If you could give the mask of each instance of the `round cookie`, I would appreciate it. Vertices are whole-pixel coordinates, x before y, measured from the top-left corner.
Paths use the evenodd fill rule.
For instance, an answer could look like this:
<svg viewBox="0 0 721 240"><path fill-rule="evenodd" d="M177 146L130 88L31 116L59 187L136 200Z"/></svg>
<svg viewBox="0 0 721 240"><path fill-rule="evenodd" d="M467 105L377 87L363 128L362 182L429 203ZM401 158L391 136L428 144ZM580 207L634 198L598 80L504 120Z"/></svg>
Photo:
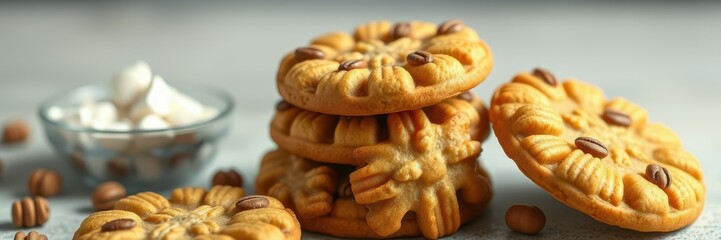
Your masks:
<svg viewBox="0 0 721 240"><path fill-rule="evenodd" d="M478 216L486 207L490 200L492 193L490 179L484 169L474 159L468 159L450 169L449 173L455 180L453 197L445 198L453 201L440 201L436 209L440 215L438 221L442 226L436 225L437 229L428 229L427 225L419 224L422 215L405 211L400 219L384 219L380 222L372 222L367 217L369 209L355 202L348 175L356 168L351 166L316 162L293 155L282 149L267 153L262 162L256 185L258 193L275 197L295 210L304 229L346 238L383 238L417 236L423 235L427 238L437 238L451 234L457 230L460 225ZM382 235L373 230L372 226L378 224L391 224L400 226L396 231Z"/></svg>
<svg viewBox="0 0 721 240"><path fill-rule="evenodd" d="M343 32L334 32L317 37L306 47L301 47L286 55L281 62L276 77L278 90L283 98L290 103L306 110L333 115L354 116L362 116L384 114L422 108L435 104L468 90L481 83L490 72L493 64L492 54L486 43L482 41L474 30L457 20L452 20L437 26L433 23L413 21L393 24L387 21L370 22L357 27L353 35Z"/></svg>
<svg viewBox="0 0 721 240"><path fill-rule="evenodd" d="M662 124L649 122L646 111L637 105L623 98L607 100L599 88L575 79L559 82L550 72L536 68L533 72L523 72L515 76L512 81L499 87L494 94L490 108L490 117L495 134L506 153L526 176L557 199L569 206L579 210L604 223L641 231L673 231L689 225L699 216L705 201L705 189L701 169L696 158L682 147L680 139L669 129Z"/></svg>
<svg viewBox="0 0 721 240"><path fill-rule="evenodd" d="M353 117L330 115L308 111L298 108L286 102L280 102L277 106L277 111L271 123L271 137L280 147L296 155L322 162L355 165L360 165L353 156L353 151L360 147L379 144L390 141L388 130L388 115L359 116ZM483 102L475 93L465 92L455 98L447 99L440 103L422 109L422 113L435 125L439 125L459 114L464 114L470 116L470 129L459 126L462 134L470 134L472 140L484 141L490 133L490 127L487 110Z"/></svg>
<svg viewBox="0 0 721 240"><path fill-rule="evenodd" d="M265 196L245 196L244 191L240 188L229 186L214 186L208 191L201 188L189 187L175 189L169 199L152 192L144 192L124 198L118 201L113 210L97 212L92 214L85 219L75 233L73 239L231 239L300 239L301 235L300 225L293 212L276 199Z"/></svg>

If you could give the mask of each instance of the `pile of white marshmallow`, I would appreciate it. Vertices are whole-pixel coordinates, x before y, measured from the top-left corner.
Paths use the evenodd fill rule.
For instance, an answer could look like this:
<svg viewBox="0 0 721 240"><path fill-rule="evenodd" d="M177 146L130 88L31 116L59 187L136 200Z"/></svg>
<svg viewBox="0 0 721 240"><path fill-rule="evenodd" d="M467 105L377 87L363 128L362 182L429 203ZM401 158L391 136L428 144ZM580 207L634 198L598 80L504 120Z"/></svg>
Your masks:
<svg viewBox="0 0 721 240"><path fill-rule="evenodd" d="M191 97L170 86L158 75L153 75L148 64L143 61L138 61L115 76L112 81L112 96L111 100L86 99L79 107L69 107L65 108L54 106L48 110L48 115L51 120L65 122L75 127L90 128L98 130L116 131L166 129L201 122L215 117L218 113L217 109L209 106L205 106Z"/></svg>

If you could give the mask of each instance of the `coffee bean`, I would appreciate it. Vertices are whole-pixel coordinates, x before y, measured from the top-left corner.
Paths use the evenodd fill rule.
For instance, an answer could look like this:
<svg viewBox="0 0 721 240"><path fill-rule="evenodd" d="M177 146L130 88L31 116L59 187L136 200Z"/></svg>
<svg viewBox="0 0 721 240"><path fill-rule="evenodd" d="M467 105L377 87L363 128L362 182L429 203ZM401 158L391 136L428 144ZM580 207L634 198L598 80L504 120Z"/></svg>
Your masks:
<svg viewBox="0 0 721 240"><path fill-rule="evenodd" d="M251 210L255 209L264 208L268 206L270 201L266 198L262 196L254 195L250 195L252 196L247 196L242 198L237 201L235 205L238 210L241 211Z"/></svg>
<svg viewBox="0 0 721 240"><path fill-rule="evenodd" d="M276 111L284 111L289 109L295 106L283 100L280 100L276 105Z"/></svg>
<svg viewBox="0 0 721 240"><path fill-rule="evenodd" d="M513 231L529 235L534 235L541 231L544 228L546 220L545 215L542 210L535 206L529 205L512 205L507 211L505 217L505 221L507 226Z"/></svg>
<svg viewBox="0 0 721 240"><path fill-rule="evenodd" d="M391 36L393 40L394 40L405 37L409 37L411 33L411 24L408 22L400 22L396 24L395 24L391 33Z"/></svg>
<svg viewBox="0 0 721 240"><path fill-rule="evenodd" d="M50 212L48 203L46 199L42 197L38 197L32 198L26 197L19 201L14 201L11 208L13 225L17 227L33 227L44 224L48 221Z"/></svg>
<svg viewBox="0 0 721 240"><path fill-rule="evenodd" d="M449 20L439 25L439 26L437 30L437 35L440 35L449 34L461 31L465 26L463 22L459 20Z"/></svg>
<svg viewBox="0 0 721 240"><path fill-rule="evenodd" d="M28 188L31 194L35 196L39 196L48 197L54 196L61 190L63 182L60 174L55 171L40 169L36 169L30 176L28 180Z"/></svg>
<svg viewBox="0 0 721 240"><path fill-rule="evenodd" d="M221 185L227 185L237 187L242 187L242 176L236 171L232 169L224 172L222 171L218 171L214 176L212 180L212 186Z"/></svg>
<svg viewBox="0 0 721 240"><path fill-rule="evenodd" d="M467 91L458 95L456 98L464 100L469 102L473 101L474 97L472 93L468 91Z"/></svg>
<svg viewBox="0 0 721 240"><path fill-rule="evenodd" d="M19 231L15 234L14 239L15 240L46 240L48 239L46 235L38 233L39 232L34 231L30 231L27 235L23 232L21 231Z"/></svg>
<svg viewBox="0 0 721 240"><path fill-rule="evenodd" d="M418 66L433 62L433 57L431 53L424 51L416 51L414 52L409 54L406 59L408 64L412 66Z"/></svg>
<svg viewBox="0 0 721 240"><path fill-rule="evenodd" d="M302 61L316 59L322 59L325 57L325 53L319 49L312 47L302 47L296 49L294 55L295 53L295 59L299 60L297 61Z"/></svg>
<svg viewBox="0 0 721 240"><path fill-rule="evenodd" d="M101 228L101 232L116 231L127 230L131 229L136 226L136 222L134 220L130 219L118 219L111 221L104 224Z"/></svg>
<svg viewBox="0 0 721 240"><path fill-rule="evenodd" d="M614 125L623 127L627 127L631 125L632 124L632 120L627 114L617 111L611 109L607 109L603 112L602 117L602 119L607 123L611 125Z"/></svg>
<svg viewBox="0 0 721 240"><path fill-rule="evenodd" d="M366 68L367 66L367 61L366 61L362 59L357 59L355 60L348 60L340 64L338 70L349 71L353 69Z"/></svg>
<svg viewBox="0 0 721 240"><path fill-rule="evenodd" d="M2 142L7 144L11 144L23 142L28 138L29 134L29 127L28 123L22 120L16 120L5 123L3 130Z"/></svg>
<svg viewBox="0 0 721 240"><path fill-rule="evenodd" d="M535 76L539 78L548 84L552 86L557 86L557 81L554 75L548 71L542 68L534 68L532 74Z"/></svg>
<svg viewBox="0 0 721 240"><path fill-rule="evenodd" d="M96 211L111 210L114 206L116 202L126 196L126 190L123 185L117 182L113 181L109 181L101 184L97 186L92 194L91 200Z"/></svg>
<svg viewBox="0 0 721 240"><path fill-rule="evenodd" d="M646 169L646 174L649 179L656 185L660 188L664 189L668 188L671 184L671 180L672 180L671 176L666 168L662 167L657 164L649 164Z"/></svg>
<svg viewBox="0 0 721 240"><path fill-rule="evenodd" d="M575 143L576 147L586 153L590 154L595 157L602 159L608 155L608 150L606 146L602 143L594 138L586 137L579 137L575 139Z"/></svg>

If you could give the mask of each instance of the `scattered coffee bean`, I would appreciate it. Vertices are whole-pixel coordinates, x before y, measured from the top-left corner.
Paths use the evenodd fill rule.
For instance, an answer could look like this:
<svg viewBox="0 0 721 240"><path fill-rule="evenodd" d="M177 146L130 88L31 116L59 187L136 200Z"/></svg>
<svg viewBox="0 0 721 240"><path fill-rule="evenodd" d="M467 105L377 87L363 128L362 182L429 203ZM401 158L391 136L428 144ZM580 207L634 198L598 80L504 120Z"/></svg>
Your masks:
<svg viewBox="0 0 721 240"><path fill-rule="evenodd" d="M237 171L233 170L229 170L225 172L222 171L218 171L214 176L212 180L212 186L221 185L227 185L237 187L242 187L242 177Z"/></svg>
<svg viewBox="0 0 721 240"><path fill-rule="evenodd" d="M394 40L401 38L410 36L411 32L411 24L408 22L400 22L395 24L391 33L391 38Z"/></svg>
<svg viewBox="0 0 721 240"><path fill-rule="evenodd" d="M449 34L461 31L465 26L463 22L459 20L449 20L439 25L439 26L437 30L437 35L440 35Z"/></svg>
<svg viewBox="0 0 721 240"><path fill-rule="evenodd" d="M412 66L418 66L433 62L433 57L431 53L424 51L416 51L414 52L409 54L406 59L407 63Z"/></svg>
<svg viewBox="0 0 721 240"><path fill-rule="evenodd" d="M474 98L472 93L468 91L467 91L457 95L458 100L459 99L461 99L469 102L473 101L473 97Z"/></svg>
<svg viewBox="0 0 721 240"><path fill-rule="evenodd" d="M609 109L605 109L602 115L602 119L607 123L611 125L614 125L624 127L629 127L632 123L632 119L626 114L615 110Z"/></svg>
<svg viewBox="0 0 721 240"><path fill-rule="evenodd" d="M92 202L94 207L96 211L111 210L114 206L116 202L126 196L126 190L123 185L117 182L113 181L109 181L101 184L97 186L92 194Z"/></svg>
<svg viewBox="0 0 721 240"><path fill-rule="evenodd" d="M28 138L29 134L29 127L28 123L22 120L16 120L5 123L3 130L2 142L6 144L11 144L23 142Z"/></svg>
<svg viewBox="0 0 721 240"><path fill-rule="evenodd" d="M34 231L30 231L27 235L23 232L21 231L19 231L15 234L14 239L15 240L48 240L48 238L46 235L38 233L39 232Z"/></svg>
<svg viewBox="0 0 721 240"><path fill-rule="evenodd" d="M262 196L256 195L252 195L250 196L246 196L238 200L235 205L238 210L239 211L243 211L255 209L264 208L268 206L270 201L266 198Z"/></svg>
<svg viewBox="0 0 721 240"><path fill-rule="evenodd" d="M136 222L134 220L130 219L118 219L105 223L101 228L101 232L116 231L128 230L131 229L136 226Z"/></svg>
<svg viewBox="0 0 721 240"><path fill-rule="evenodd" d="M554 75L548 71L542 68L534 68L532 74L535 76L539 78L548 84L552 86L557 86L557 81Z"/></svg>
<svg viewBox="0 0 721 240"><path fill-rule="evenodd" d="M60 191L62 187L63 183L61 175L55 171L42 169L36 169L30 176L28 180L28 184L29 192L34 196L51 197L57 195Z"/></svg>
<svg viewBox="0 0 721 240"><path fill-rule="evenodd" d="M299 61L302 61L316 59L322 59L325 57L325 53L319 49L312 47L302 47L296 49L294 55L295 53L295 59Z"/></svg>
<svg viewBox="0 0 721 240"><path fill-rule="evenodd" d="M283 100L280 100L276 105L276 111L284 111L289 109L293 107L293 105Z"/></svg>
<svg viewBox="0 0 721 240"><path fill-rule="evenodd" d="M529 235L534 235L541 231L544 228L546 220L545 215L538 207L530 205L512 205L507 211L505 217L505 221L507 226L513 231Z"/></svg>
<svg viewBox="0 0 721 240"><path fill-rule="evenodd" d="M658 186L659 188L664 189L668 188L671 184L671 179L672 181L671 175L669 174L667 169L657 164L649 164L646 169L646 173L647 177L651 180L651 182Z"/></svg>
<svg viewBox="0 0 721 240"><path fill-rule="evenodd" d="M340 64L338 70L341 71L349 71L353 69L366 68L367 66L367 61L366 61L362 59L358 59L354 60L348 60Z"/></svg>
<svg viewBox="0 0 721 240"><path fill-rule="evenodd" d="M575 143L576 147L586 153L590 154L595 157L602 159L608 155L608 150L606 146L602 143L594 138L586 137L579 137L575 139Z"/></svg>
<svg viewBox="0 0 721 240"><path fill-rule="evenodd" d="M46 199L42 197L38 197L32 198L26 197L19 201L14 201L11 208L13 225L17 227L33 227L41 225L47 222L49 218L50 212L48 203Z"/></svg>

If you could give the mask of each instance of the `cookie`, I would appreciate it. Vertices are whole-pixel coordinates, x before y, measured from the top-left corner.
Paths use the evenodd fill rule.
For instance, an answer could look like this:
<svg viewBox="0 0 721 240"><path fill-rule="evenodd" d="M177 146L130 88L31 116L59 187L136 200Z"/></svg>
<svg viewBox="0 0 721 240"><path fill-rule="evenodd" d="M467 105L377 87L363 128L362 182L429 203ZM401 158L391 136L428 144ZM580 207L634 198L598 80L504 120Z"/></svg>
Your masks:
<svg viewBox="0 0 721 240"><path fill-rule="evenodd" d="M460 225L478 216L486 207L492 195L490 178L474 158L465 160L449 169L448 174L454 176L452 197L441 199L449 201L439 202L437 208L443 217L439 222L444 223L434 229L423 229L429 225L419 223L425 220L420 213L404 212L400 218L376 219L371 223L368 217L369 209L354 200L352 188L348 179L355 167L351 166L316 162L293 155L283 149L267 153L263 160L256 184L256 192L278 198L284 205L289 206L295 210L304 229L346 238L381 238L419 236L423 235L428 238L436 238L450 234L456 231ZM391 224L399 226L395 231L383 234L377 233L372 226L379 224ZM399 205L410 204L414 202L404 202Z"/></svg>
<svg viewBox="0 0 721 240"><path fill-rule="evenodd" d="M439 26L432 23L415 21L392 24L388 21L371 22L358 26L352 35L344 32L334 32L320 36L312 40L309 46L298 48L286 55L281 62L276 77L278 90L285 100L305 110L333 115L354 116L362 116L384 114L422 108L435 104L466 91L481 83L490 72L493 62L491 51L474 30L459 21L447 21Z"/></svg>
<svg viewBox="0 0 721 240"><path fill-rule="evenodd" d="M606 99L601 89L573 78L560 82L550 73L542 69L536 69L532 72L523 72L515 76L512 81L499 87L494 94L490 108L490 116L494 132L505 152L526 176L557 199L569 206L579 210L604 223L641 231L674 231L690 224L699 216L704 205L706 192L699 163L693 155L682 147L680 139L667 126L649 121L646 110L624 98Z"/></svg>
<svg viewBox="0 0 721 240"><path fill-rule="evenodd" d="M75 233L73 239L261 239L300 239L301 234L300 225L292 210L286 208L277 199L265 196L246 196L242 188L229 186L214 186L208 191L202 188L189 187L175 189L169 199L152 192L144 192L124 198L118 201L113 210L104 211L93 213L85 219Z"/></svg>
<svg viewBox="0 0 721 240"><path fill-rule="evenodd" d="M277 107L277 111L271 123L271 137L280 147L300 156L322 162L356 165L362 164L357 162L353 156L353 151L359 147L374 145L390 141L393 136L389 136L387 127L388 115L359 116L353 117L330 115L308 111L296 107L286 102L280 102ZM487 110L483 102L475 93L465 92L455 98L446 99L441 103L424 108L422 112L434 125L441 124L459 114L464 114L470 116L470 128L459 129L461 134L470 135L473 140L482 141L489 135L490 129Z"/></svg>

